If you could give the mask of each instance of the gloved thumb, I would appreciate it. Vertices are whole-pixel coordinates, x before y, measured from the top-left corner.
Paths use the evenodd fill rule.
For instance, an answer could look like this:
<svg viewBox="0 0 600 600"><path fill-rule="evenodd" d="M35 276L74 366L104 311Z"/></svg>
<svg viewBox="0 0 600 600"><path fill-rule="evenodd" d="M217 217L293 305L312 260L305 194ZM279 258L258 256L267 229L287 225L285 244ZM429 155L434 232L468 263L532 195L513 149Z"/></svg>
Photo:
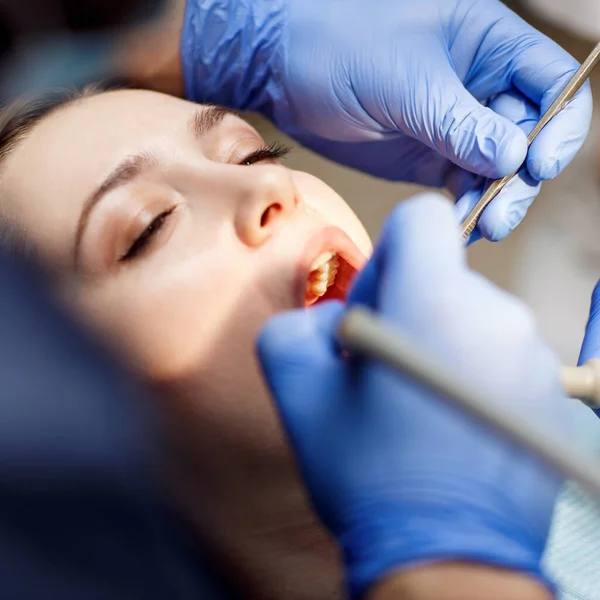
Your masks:
<svg viewBox="0 0 600 600"><path fill-rule="evenodd" d="M436 73L437 79L429 94L432 98L428 98L424 104L436 105L436 109L427 113L433 121L428 124L432 145L444 156L467 171L492 179L503 177L519 169L527 156L527 139L523 131L513 122L477 101L464 86L446 59L445 73Z"/></svg>
<svg viewBox="0 0 600 600"><path fill-rule="evenodd" d="M311 385L321 390L327 390L331 380L331 370L337 368L340 360L336 339L336 329L344 311L343 303L333 301L317 305L309 309L282 313L268 320L259 335L257 342L257 353L268 385L276 401L285 423L296 421L295 412L310 410L311 403L316 401L315 394L311 393Z"/></svg>
<svg viewBox="0 0 600 600"><path fill-rule="evenodd" d="M580 366L592 358L600 358L600 282L598 282L592 294L590 313L581 350L578 363Z"/></svg>

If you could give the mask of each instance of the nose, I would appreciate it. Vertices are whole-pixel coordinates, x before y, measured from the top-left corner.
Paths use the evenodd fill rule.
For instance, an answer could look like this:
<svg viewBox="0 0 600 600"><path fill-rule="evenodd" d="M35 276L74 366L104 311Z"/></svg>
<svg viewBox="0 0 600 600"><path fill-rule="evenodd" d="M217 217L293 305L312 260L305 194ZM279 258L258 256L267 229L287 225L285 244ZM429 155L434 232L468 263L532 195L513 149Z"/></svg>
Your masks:
<svg viewBox="0 0 600 600"><path fill-rule="evenodd" d="M234 221L237 235L242 242L251 247L256 247L262 245L283 227L296 210L297 206L296 190L289 169L276 165L246 166L248 173L246 192L240 201Z"/></svg>

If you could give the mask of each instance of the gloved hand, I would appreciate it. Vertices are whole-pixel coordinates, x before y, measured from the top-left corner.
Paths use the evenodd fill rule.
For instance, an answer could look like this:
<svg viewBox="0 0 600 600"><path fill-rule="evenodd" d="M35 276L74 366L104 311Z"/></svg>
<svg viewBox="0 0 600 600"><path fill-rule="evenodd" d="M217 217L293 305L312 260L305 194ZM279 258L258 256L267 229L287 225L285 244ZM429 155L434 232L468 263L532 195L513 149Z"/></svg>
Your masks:
<svg viewBox="0 0 600 600"><path fill-rule="evenodd" d="M578 365L582 365L590 359L600 358L600 282L598 282L592 294L589 318L587 324L584 338L579 358ZM600 418L600 408L594 411Z"/></svg>
<svg viewBox="0 0 600 600"><path fill-rule="evenodd" d="M575 60L553 42L532 28L497 0L284 0L188 0L181 46L187 95L190 99L261 111L301 143L335 160L380 177L448 188L458 198L469 192L458 209L464 214L482 193L483 178L497 178L519 169L526 157L526 137L516 124L531 128L527 121L538 119L578 66ZM590 88L586 85L565 111L550 123L532 146L528 156L526 173L492 203L480 222L478 233L491 240L502 239L519 223L539 190L536 182L554 177L569 163L585 139L590 123L592 107Z"/></svg>
<svg viewBox="0 0 600 600"><path fill-rule="evenodd" d="M437 397L376 363L341 359L335 341L335 329L344 309L340 303L324 303L311 309L279 315L267 323L257 344L260 359L316 510L343 547L351 591L355 598L393 569L405 569L427 561L470 560L521 570L542 578L539 567L560 478L545 471L535 459L464 417ZM453 212L446 201L432 194L403 203L391 217L374 255L352 289L349 302L367 304L458 377L473 384L489 402L498 402L558 434L566 433L570 411L560 385L558 361L541 339L528 308L466 267Z"/></svg>

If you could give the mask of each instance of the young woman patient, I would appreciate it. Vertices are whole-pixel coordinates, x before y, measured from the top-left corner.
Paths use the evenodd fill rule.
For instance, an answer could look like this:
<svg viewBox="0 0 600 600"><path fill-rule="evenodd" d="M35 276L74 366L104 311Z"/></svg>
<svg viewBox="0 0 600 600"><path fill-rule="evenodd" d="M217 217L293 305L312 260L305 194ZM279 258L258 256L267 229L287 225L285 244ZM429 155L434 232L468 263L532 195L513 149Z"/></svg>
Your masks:
<svg viewBox="0 0 600 600"><path fill-rule="evenodd" d="M174 504L188 520L237 594L258 599L315 600L341 598L343 591L337 552L309 507L254 356L254 338L266 319L277 312L344 295L355 272L363 266L372 249L366 232L345 202L322 181L278 164L286 150L278 146L267 146L254 129L232 113L152 92L132 90L108 91L91 89L76 96L53 95L38 103L15 104L0 114L0 218L16 250L24 239L50 268L59 293L102 333L130 367L156 390L168 453L168 486ZM563 598L592 598L589 574L597 572L584 561L572 564L569 532L583 519L596 524L595 512L566 491L559 505L547 566L561 587L578 592Z"/></svg>
<svg viewBox="0 0 600 600"><path fill-rule="evenodd" d="M339 196L322 181L278 164L286 149L266 145L257 132L240 118L217 107L200 106L158 93L134 90L90 91L68 98L57 95L35 104L17 104L5 110L0 122L0 216L11 232L34 242L38 256L51 267L61 294L87 316L138 373L158 391L169 451L172 497L208 545L226 577L246 597L282 599L338 598L342 589L336 551L309 508L254 356L254 339L265 320L276 312L307 305L325 298L343 296L351 278L372 250L362 224Z"/></svg>

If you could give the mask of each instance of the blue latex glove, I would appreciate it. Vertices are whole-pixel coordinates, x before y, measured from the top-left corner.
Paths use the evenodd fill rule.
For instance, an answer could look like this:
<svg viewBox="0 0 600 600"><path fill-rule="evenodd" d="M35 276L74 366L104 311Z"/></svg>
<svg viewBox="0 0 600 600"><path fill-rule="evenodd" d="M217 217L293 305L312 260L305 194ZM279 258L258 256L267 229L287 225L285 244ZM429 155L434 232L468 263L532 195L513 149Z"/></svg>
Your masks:
<svg viewBox="0 0 600 600"><path fill-rule="evenodd" d="M590 313L580 354L578 364L581 365L593 358L600 358L600 282L598 282L592 294L591 302ZM594 411L600 417L600 408Z"/></svg>
<svg viewBox="0 0 600 600"><path fill-rule="evenodd" d="M283 130L308 147L335 160L378 176L450 189L457 198L474 189L458 209L462 212L480 196L484 178L498 178L518 169L526 158L526 137L516 124L527 114L537 121L579 64L552 41L532 28L497 0L255 0L189 0L181 44L187 95L191 99L264 112ZM527 174L497 199L482 218L478 232L492 241L503 238L519 223L538 191L537 182L554 177L569 163L586 137L592 113L591 92L587 84L564 112L550 123L532 146L527 159Z"/></svg>
<svg viewBox="0 0 600 600"><path fill-rule="evenodd" d="M430 561L465 559L521 570L542 578L539 567L560 479L546 472L534 458L471 422L432 394L375 363L341 360L335 344L335 328L344 309L340 303L324 303L311 309L279 315L266 324L258 343L259 356L316 509L342 546L351 590L355 598L393 569L403 569ZM453 212L446 200L430 194L401 205L389 220L374 257L356 281L349 302L369 305L462 380L471 382L484 396L561 435L568 429L569 405L560 387L558 361L541 339L528 308L466 267Z"/></svg>

